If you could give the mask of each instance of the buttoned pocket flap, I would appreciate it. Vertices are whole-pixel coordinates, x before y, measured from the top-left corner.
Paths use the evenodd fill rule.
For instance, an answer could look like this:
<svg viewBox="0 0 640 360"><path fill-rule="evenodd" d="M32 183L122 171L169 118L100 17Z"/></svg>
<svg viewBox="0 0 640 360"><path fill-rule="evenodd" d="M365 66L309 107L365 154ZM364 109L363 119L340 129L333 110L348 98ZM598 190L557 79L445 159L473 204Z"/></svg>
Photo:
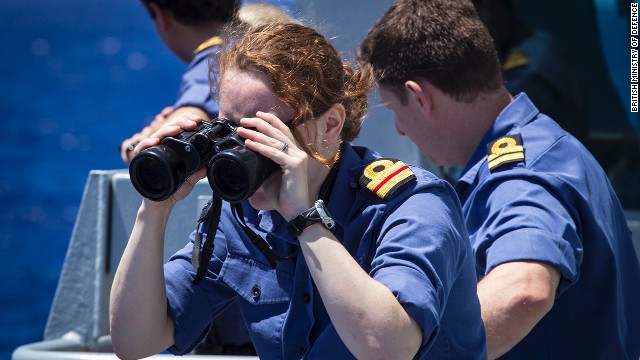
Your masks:
<svg viewBox="0 0 640 360"><path fill-rule="evenodd" d="M258 305L261 304L273 304L289 302L293 288L293 275L285 272L281 270L273 269L252 259L243 257L237 255L229 254L222 267L220 274L220 278L238 293L242 297L250 303Z"/></svg>

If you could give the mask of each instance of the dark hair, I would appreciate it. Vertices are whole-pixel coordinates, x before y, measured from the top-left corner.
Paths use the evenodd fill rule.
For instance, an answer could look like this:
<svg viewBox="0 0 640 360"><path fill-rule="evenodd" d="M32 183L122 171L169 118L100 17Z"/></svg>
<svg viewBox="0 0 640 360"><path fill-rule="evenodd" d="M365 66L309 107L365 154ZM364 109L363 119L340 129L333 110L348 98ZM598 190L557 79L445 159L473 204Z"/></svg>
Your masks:
<svg viewBox="0 0 640 360"><path fill-rule="evenodd" d="M219 55L219 75L212 68L213 80L221 78L225 71L232 69L261 71L270 78L277 98L292 109L294 113L293 119L289 125L298 141L308 154L324 164L331 164L331 159L322 158L310 144L305 144L296 130L297 126L322 114L334 104L341 103L347 112L341 135L342 141L351 141L357 137L361 129L361 125L368 108L367 95L373 83L373 77L369 68L362 69L358 67L354 70L347 62L343 61L336 50L325 37L313 29L296 23L276 23L255 27Z"/></svg>
<svg viewBox="0 0 640 360"><path fill-rule="evenodd" d="M360 62L371 65L376 79L381 85L388 86L405 100L404 82L408 80L419 78L425 79L447 94L459 101L472 102L480 92L497 89L502 86L499 60L490 34L480 20L472 3L467 0L397 0L372 27L362 42L357 55Z"/></svg>
<svg viewBox="0 0 640 360"><path fill-rule="evenodd" d="M160 7L171 11L177 20L184 24L191 25L202 25L212 21L216 21L224 23L228 23L234 20L241 2L240 0L141 0L149 12L153 19L156 15L148 5L153 2Z"/></svg>

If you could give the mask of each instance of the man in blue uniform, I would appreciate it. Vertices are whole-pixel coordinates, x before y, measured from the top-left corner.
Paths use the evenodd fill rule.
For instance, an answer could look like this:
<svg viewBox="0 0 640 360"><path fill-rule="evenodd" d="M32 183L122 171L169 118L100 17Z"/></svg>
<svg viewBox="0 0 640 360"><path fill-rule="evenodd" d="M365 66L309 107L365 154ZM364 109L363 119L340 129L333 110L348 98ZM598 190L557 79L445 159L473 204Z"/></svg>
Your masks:
<svg viewBox="0 0 640 360"><path fill-rule="evenodd" d="M503 357L508 359L577 358L637 359L640 354L640 268L620 203L600 166L579 141L538 110L524 92L512 98L500 75L500 65L490 35L478 17L471 2L466 0L398 0L375 24L361 43L359 60L372 66L377 77L381 100L394 112L397 131L407 136L437 165L463 167L461 178L455 185L463 210L475 254L479 297L486 331L489 358Z"/></svg>
<svg viewBox="0 0 640 360"><path fill-rule="evenodd" d="M374 359L486 359L485 335L477 295L473 256L459 202L452 186L430 173L349 144L358 134L367 109L372 77L369 69L352 68L319 32L298 24L282 24L256 28L225 51L220 58L220 115L238 123L237 134L245 139L245 148L273 161L275 169L246 200L209 207L191 242L164 266L157 254L162 252L164 227L174 205L190 193L194 183L205 176L205 168L195 173L170 198L159 202L143 199L133 230L114 279L110 305L111 333L116 354L124 358L145 357L166 348L177 355L190 352L205 335L212 319L230 304L239 304L261 359ZM177 127L191 131L197 126L198 118L180 117L140 143L135 152L156 144L159 139L179 133ZM214 185L221 180L208 178Z"/></svg>
<svg viewBox="0 0 640 360"><path fill-rule="evenodd" d="M209 0L205 1L195 0L184 1L168 0L141 0L153 20L156 31L165 44L179 59L189 64L183 75L175 103L161 111L149 125L131 137L123 141L120 148L122 160L126 163L130 162L132 150L139 141L156 131L162 124L183 113L193 113L204 119L211 119L216 117L218 113L218 104L212 97L212 93L209 81L209 70L210 62L216 59L210 55L217 53L224 44L223 32L225 26L233 21L240 6L240 0ZM210 64L215 68L215 64Z"/></svg>
<svg viewBox="0 0 640 360"><path fill-rule="evenodd" d="M217 68L215 55L224 45L225 41L223 35L224 27L234 21L240 5L240 0L141 0L149 14L158 34L166 45L176 56L189 65L182 76L177 98L174 104L160 112L150 124L130 138L123 141L120 148L122 160L127 163L131 160L133 147L142 139L150 135L167 122L181 114L194 114L204 119L212 119L217 117L219 109L217 101L213 99L209 79L210 67ZM253 351L250 338L237 306L232 306L213 322L214 329L208 341L197 350L204 353L251 354Z"/></svg>

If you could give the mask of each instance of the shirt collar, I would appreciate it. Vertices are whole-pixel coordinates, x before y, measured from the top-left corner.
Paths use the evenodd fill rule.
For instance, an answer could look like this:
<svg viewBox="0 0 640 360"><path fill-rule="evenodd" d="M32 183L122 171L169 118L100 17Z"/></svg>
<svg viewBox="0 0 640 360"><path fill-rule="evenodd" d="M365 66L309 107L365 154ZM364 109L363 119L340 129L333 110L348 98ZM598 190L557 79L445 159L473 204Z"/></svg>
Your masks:
<svg viewBox="0 0 640 360"><path fill-rule="evenodd" d="M486 133L475 150L472 156L462 171L462 176L457 182L472 183L480 167L487 155L486 147L488 143L508 134L513 133L534 119L539 113L539 111L525 93L521 93L514 97L513 101L503 109Z"/></svg>

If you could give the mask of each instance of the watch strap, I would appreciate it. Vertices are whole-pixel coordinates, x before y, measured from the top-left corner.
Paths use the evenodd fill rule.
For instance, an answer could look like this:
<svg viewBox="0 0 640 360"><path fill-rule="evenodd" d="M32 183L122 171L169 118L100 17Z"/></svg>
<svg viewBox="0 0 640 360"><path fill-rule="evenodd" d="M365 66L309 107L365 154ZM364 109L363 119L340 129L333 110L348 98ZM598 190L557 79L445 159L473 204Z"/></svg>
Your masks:
<svg viewBox="0 0 640 360"><path fill-rule="evenodd" d="M308 227L317 223L322 223L326 228L331 229L335 224L328 213L322 200L317 200L314 205L314 206L297 216L288 223L288 231L293 238L297 240L301 233Z"/></svg>

